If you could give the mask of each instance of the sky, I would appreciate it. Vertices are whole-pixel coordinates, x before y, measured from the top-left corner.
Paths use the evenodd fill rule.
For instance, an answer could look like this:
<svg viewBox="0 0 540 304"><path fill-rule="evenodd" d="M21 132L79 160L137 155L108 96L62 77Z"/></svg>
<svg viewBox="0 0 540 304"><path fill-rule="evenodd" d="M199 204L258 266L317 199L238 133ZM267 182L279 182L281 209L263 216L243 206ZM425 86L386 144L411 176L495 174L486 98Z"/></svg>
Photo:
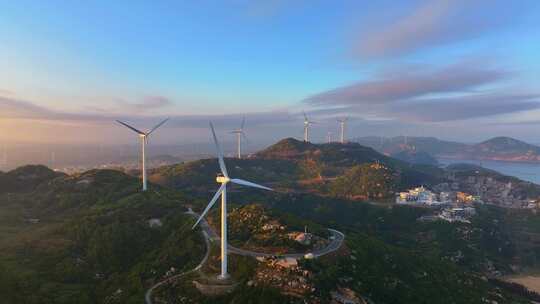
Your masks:
<svg viewBox="0 0 540 304"><path fill-rule="evenodd" d="M540 1L458 0L404 1L279 1L275 0L229 1L0 1L0 139L2 143L123 144L136 141L136 134L114 122L121 119L141 129L149 129L167 116L171 118L152 138L154 144L205 142L211 138L207 122L213 121L222 139L233 141L233 136L227 132L239 126L242 118L246 116L246 133L252 142L269 143L284 137L301 137L303 133L303 110L313 120L312 141L324 141L329 131L337 139L338 127L337 118L348 117L347 137L375 136L434 136L445 139L473 142L496 136L510 136L533 142L540 142L537 130L540 125L540 26Z"/></svg>

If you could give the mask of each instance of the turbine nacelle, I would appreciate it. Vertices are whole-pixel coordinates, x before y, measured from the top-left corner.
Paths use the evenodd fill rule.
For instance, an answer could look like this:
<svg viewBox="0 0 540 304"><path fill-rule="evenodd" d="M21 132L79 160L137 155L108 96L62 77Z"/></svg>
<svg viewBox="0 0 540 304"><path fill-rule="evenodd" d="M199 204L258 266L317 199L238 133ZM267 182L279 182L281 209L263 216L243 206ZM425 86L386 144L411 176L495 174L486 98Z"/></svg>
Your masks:
<svg viewBox="0 0 540 304"><path fill-rule="evenodd" d="M230 180L230 178L222 175L218 175L216 178L216 180L218 183L225 184L229 182Z"/></svg>
<svg viewBox="0 0 540 304"><path fill-rule="evenodd" d="M221 148L217 139L213 125L210 122L210 125L214 141L217 150L219 167L221 172L217 175L216 180L221 185L214 195L193 226L192 229L196 227L206 215L221 196L221 274L219 278L224 279L228 277L227 268L227 207L227 191L226 187L229 182L245 186L268 190L272 190L273 189L240 179L232 178L229 177Z"/></svg>
<svg viewBox="0 0 540 304"><path fill-rule="evenodd" d="M141 131L126 123L119 120L117 120L118 123L128 128L138 134L139 138L141 139L142 145L141 157L142 161L141 168L142 166L142 169L143 191L146 191L147 187L146 168L145 159L146 161L145 151L145 147L148 142L148 136L162 125L169 119L167 118L152 128L150 131L146 132Z"/></svg>

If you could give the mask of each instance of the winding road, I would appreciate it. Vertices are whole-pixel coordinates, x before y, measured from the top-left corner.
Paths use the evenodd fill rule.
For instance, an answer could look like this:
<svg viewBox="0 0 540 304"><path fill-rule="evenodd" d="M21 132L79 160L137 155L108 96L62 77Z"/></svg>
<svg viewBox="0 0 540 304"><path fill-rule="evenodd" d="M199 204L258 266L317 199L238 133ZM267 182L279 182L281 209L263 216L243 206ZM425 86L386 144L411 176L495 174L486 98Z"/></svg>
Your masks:
<svg viewBox="0 0 540 304"><path fill-rule="evenodd" d="M344 241L345 235L337 230L332 229L328 229L331 234L331 242L324 248L310 252L303 253L299 253L281 254L256 252L248 250L242 249L229 245L228 246L228 252L244 256L259 257L273 257L278 256L282 258L297 258L295 259L304 258L307 254L311 253L314 258L323 256L339 249ZM205 219L201 219L200 226L205 233L210 237L212 241L220 242L220 236L213 230ZM191 210L188 213L194 216L198 217L199 215Z"/></svg>
<svg viewBox="0 0 540 304"><path fill-rule="evenodd" d="M228 245L228 252L231 253L243 256L258 257L268 257L293 258L298 259L303 258L308 254L312 254L313 258L317 258L338 250L342 246L345 236L344 234L336 230L328 228L331 234L331 242L324 248L310 252L300 253L282 254L278 255L270 253L264 253L251 251L238 248ZM206 245L206 251L205 255L199 264L193 269L167 278L155 284L146 291L145 298L145 304L152 304L152 294L154 290L175 280L199 270L206 262L209 256L210 250L210 241L220 242L220 236L211 228L206 219L202 219L200 223L201 231L204 237ZM186 213L198 219L199 214L195 213L191 208Z"/></svg>
<svg viewBox="0 0 540 304"><path fill-rule="evenodd" d="M175 275L167 278L155 284L146 291L145 296L145 304L152 304L152 294L154 290L175 280L192 273L198 271L205 264L209 257L210 251L210 238L208 234L204 231L202 231L204 238L206 247L206 251L204 256L200 263L194 268L188 271L181 273ZM193 213L187 212L189 215Z"/></svg>

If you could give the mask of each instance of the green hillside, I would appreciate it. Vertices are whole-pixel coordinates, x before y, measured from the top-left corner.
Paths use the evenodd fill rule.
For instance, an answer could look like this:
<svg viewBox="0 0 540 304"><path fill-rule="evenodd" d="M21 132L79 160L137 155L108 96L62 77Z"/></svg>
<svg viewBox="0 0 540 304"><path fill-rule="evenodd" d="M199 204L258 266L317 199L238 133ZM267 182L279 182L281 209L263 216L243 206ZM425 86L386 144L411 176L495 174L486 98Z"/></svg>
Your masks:
<svg viewBox="0 0 540 304"><path fill-rule="evenodd" d="M322 194L330 194L328 182L336 178L346 175L352 167L379 163L389 168L399 175L400 183L394 188L401 189L422 184L430 185L439 181L443 176L443 171L437 167L426 165L413 165L381 154L370 148L355 143L341 144L312 144L289 138L280 141L246 159L231 158L226 160L228 171L231 176L241 176L246 179L280 188L285 188L310 191ZM150 180L161 185L178 189L205 190L209 187L215 187L215 177L219 170L216 158L197 161L162 167L151 171Z"/></svg>
<svg viewBox="0 0 540 304"><path fill-rule="evenodd" d="M138 180L116 171L94 170L75 176L55 175L49 169L48 179L43 179L33 190L2 193L0 199L0 285L3 303L140 303L149 282L162 275L171 267L188 268L197 263L203 253L203 244L199 234L194 234L189 227L193 219L183 214L182 203L186 200L181 194L162 189L140 194ZM160 219L161 227L149 227L149 219ZM31 171L32 167L18 169L8 174ZM40 168L40 172L45 173L46 169Z"/></svg>
<svg viewBox="0 0 540 304"><path fill-rule="evenodd" d="M471 173L506 179L497 173L459 165L452 166L448 172L431 166L415 166L383 155L357 144L328 144L318 145L287 139L247 159L226 159L230 175L274 187L276 193L231 186L229 193L231 242L238 246L256 248L287 247L293 251L305 249L286 237L288 231L301 231L306 224L315 234L325 237L326 228L338 229L346 234L345 245L338 252L320 259L301 262L300 269L310 272L306 284L312 287L302 297L328 303L331 291L344 286L377 303L484 303L488 300L500 303L527 303L507 287L497 286L486 278L523 269L539 269L540 214L479 205L471 224L416 221L419 217L430 214L431 210L367 202L391 201L395 192L423 181L436 183L451 171L454 177L466 179ZM94 170L70 176L41 167L29 166L0 174L6 186L0 193L0 289L4 303L140 303L147 288L169 274L191 269L198 264L205 252L205 244L198 230L191 230L194 219L184 213L189 206L200 213L216 188L217 159L207 159L158 168L152 171L150 191L141 193L139 179L118 171ZM161 299L186 299L183 303L296 303L302 300L286 293L271 281L250 285L268 266L253 259L233 255L230 262L233 275L240 284L230 295L214 298L204 297L196 290L188 277L158 291ZM205 271L210 273L218 269L218 248L214 247ZM285 230L274 235L261 227L276 223ZM216 206L208 217L211 222L218 222Z"/></svg>

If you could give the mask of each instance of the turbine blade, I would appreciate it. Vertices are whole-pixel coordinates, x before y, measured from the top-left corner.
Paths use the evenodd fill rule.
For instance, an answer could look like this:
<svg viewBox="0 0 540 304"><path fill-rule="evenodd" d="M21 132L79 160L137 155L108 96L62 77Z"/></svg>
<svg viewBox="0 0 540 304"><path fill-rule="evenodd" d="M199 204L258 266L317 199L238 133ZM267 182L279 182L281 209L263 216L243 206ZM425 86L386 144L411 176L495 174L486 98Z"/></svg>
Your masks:
<svg viewBox="0 0 540 304"><path fill-rule="evenodd" d="M306 111L303 111L303 115L305 119L305 121L309 121L307 116L305 112Z"/></svg>
<svg viewBox="0 0 540 304"><path fill-rule="evenodd" d="M247 137L243 131L241 132L243 139L244 137L244 139L246 143L249 143L249 141Z"/></svg>
<svg viewBox="0 0 540 304"><path fill-rule="evenodd" d="M225 177L228 177L228 175L224 160L222 151L216 136L214 128L212 123L210 121L210 125L214 141L217 150L218 158L219 165L222 173Z"/></svg>
<svg viewBox="0 0 540 304"><path fill-rule="evenodd" d="M217 191L205 209L196 222L192 227L193 230L200 222L205 216L211 208L215 203L223 191L226 186L225 182Z"/></svg>
<svg viewBox="0 0 540 304"><path fill-rule="evenodd" d="M170 119L168 118L164 120L152 128L147 134L148 135L149 135L161 126Z"/></svg>
<svg viewBox="0 0 540 304"><path fill-rule="evenodd" d="M123 122L119 120L116 120L116 122L117 122L132 130L141 135L146 135L145 133L131 126L126 123Z"/></svg>
<svg viewBox="0 0 540 304"><path fill-rule="evenodd" d="M230 181L234 183L246 186L258 188L266 190L273 191L273 189L247 181L240 179L231 179Z"/></svg>
<svg viewBox="0 0 540 304"><path fill-rule="evenodd" d="M240 130L243 130L245 123L245 117L243 117L242 122L240 128Z"/></svg>

